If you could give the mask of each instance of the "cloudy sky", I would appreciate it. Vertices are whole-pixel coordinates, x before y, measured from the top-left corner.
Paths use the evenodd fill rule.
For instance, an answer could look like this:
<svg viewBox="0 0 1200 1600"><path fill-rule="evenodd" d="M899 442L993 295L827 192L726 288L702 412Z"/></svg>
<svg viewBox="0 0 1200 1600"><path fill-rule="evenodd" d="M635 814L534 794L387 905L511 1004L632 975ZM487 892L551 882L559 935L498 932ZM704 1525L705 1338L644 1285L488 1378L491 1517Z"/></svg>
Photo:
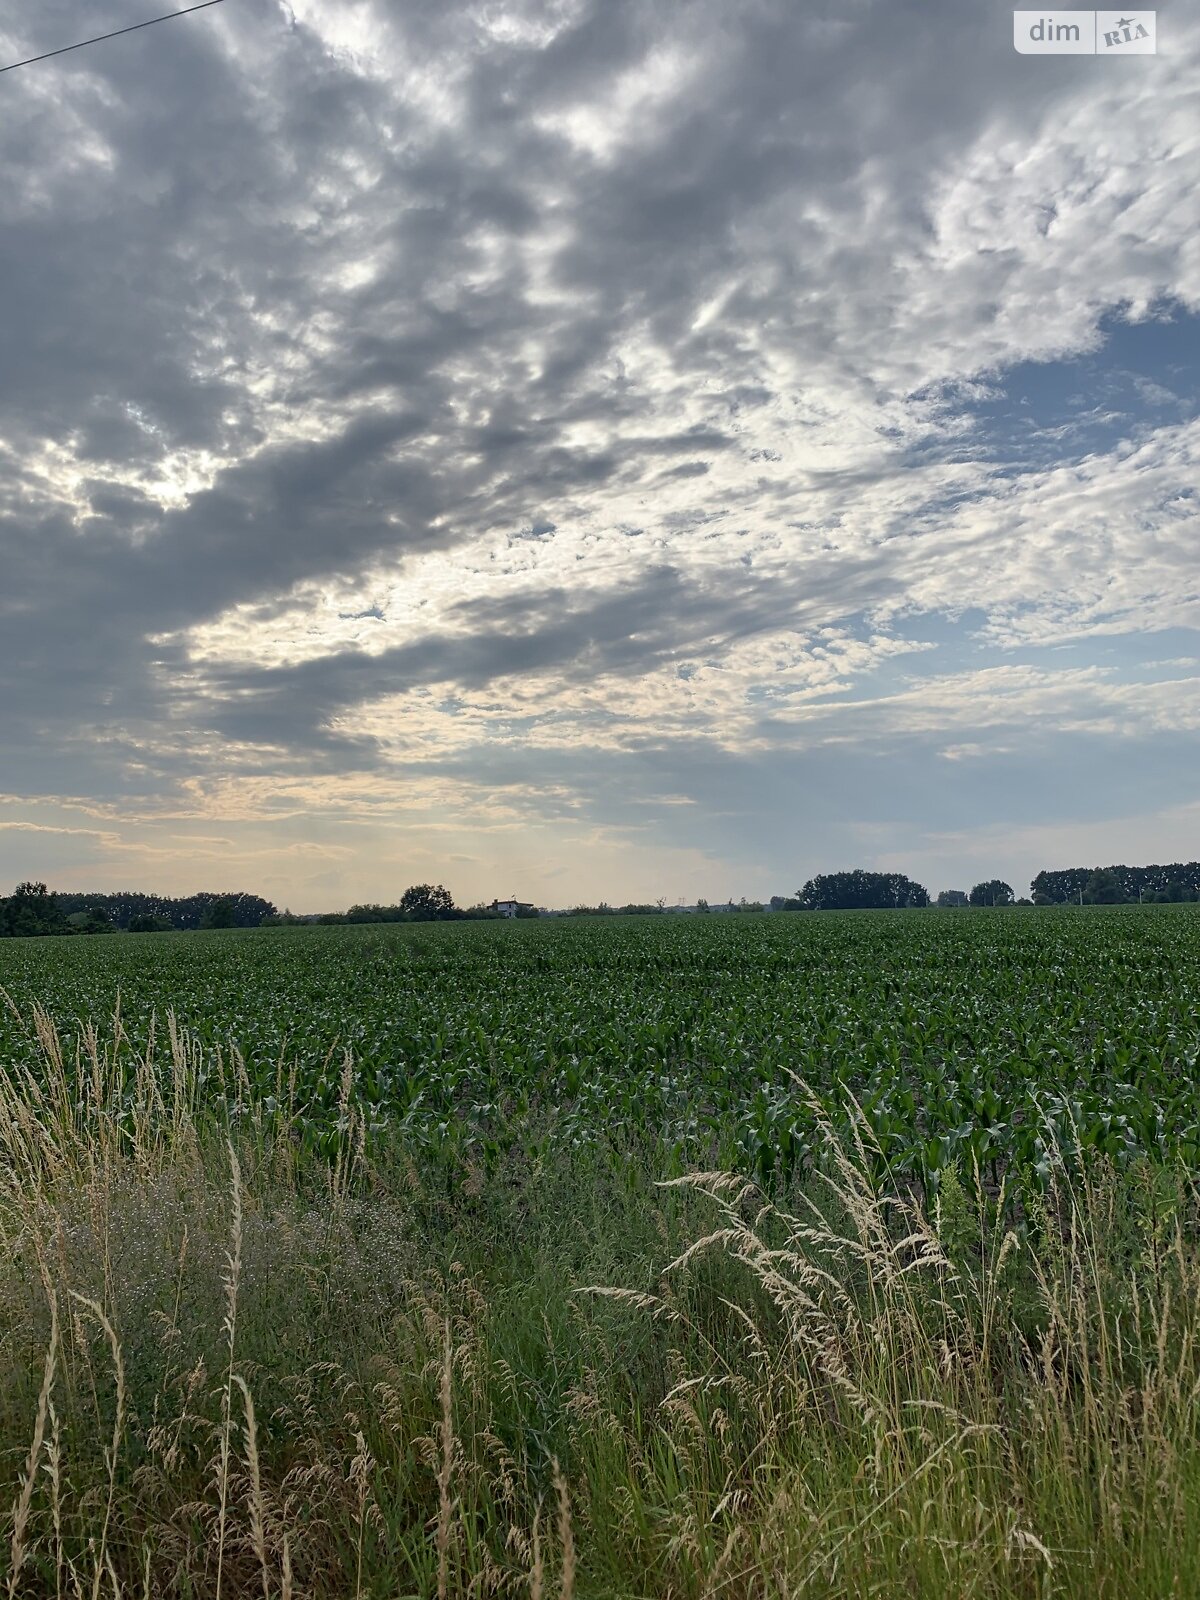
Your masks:
<svg viewBox="0 0 1200 1600"><path fill-rule="evenodd" d="M1017 56L1009 7L967 0L225 0L220 6L0 78L0 886L34 875L60 888L250 888L301 911L394 897L411 881L442 879L463 903L513 892L547 904L789 892L814 871L860 865L908 871L935 890L999 873L1022 891L1039 867L1200 856L1200 24L1181 4L1158 11L1159 55L1125 60ZM0 53L5 63L170 9L158 0L0 0Z"/></svg>

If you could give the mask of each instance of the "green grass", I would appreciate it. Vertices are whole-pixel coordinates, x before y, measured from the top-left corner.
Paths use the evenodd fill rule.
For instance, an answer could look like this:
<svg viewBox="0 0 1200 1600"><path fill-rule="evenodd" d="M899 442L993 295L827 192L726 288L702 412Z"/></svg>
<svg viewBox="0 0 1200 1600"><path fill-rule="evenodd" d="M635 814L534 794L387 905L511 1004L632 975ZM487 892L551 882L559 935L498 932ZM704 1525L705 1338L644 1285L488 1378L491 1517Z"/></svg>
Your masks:
<svg viewBox="0 0 1200 1600"><path fill-rule="evenodd" d="M1178 1109L1194 1098L1200 916L1172 908L1140 912L938 914L280 932L0 945L0 980L13 999L0 1052L0 1569L0 1591L26 1595L695 1597L892 1596L1162 1596L1200 1593L1200 1214ZM1005 1140L975 1166L969 1134L929 1161L929 1139L991 1093ZM1086 1137L1086 1117L1130 1116L1141 1117L1114 1144ZM1041 1152L1027 1160L1015 1132L1035 1118Z"/></svg>

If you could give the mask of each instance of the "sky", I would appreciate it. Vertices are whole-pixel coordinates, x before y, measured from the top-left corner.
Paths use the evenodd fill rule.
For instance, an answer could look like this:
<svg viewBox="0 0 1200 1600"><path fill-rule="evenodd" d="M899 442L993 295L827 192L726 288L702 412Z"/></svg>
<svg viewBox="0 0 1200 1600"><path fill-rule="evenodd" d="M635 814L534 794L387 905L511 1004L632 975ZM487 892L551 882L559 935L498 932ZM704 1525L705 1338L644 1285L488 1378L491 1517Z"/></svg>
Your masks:
<svg viewBox="0 0 1200 1600"><path fill-rule="evenodd" d="M510 895L548 905L792 894L812 873L858 866L907 872L935 892L999 875L1022 893L1038 869L1200 856L1200 14L1177 3L1158 10L1158 55L1119 59L1017 55L1010 8L955 0L228 0L195 14L0 76L0 889L29 876L61 889L251 890L302 913L397 897L410 882L443 881L463 904ZM171 9L160 0L0 0L0 65Z"/></svg>

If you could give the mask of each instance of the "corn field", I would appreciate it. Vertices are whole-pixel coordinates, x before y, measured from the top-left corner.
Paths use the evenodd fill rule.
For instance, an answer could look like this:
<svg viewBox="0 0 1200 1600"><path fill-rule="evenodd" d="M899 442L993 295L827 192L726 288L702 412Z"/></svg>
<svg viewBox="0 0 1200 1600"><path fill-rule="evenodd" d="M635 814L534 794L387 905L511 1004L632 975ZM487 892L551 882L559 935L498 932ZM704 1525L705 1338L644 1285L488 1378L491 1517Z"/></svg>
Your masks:
<svg viewBox="0 0 1200 1600"><path fill-rule="evenodd" d="M320 929L20 942L0 948L0 1586L12 1596L453 1597L1156 1596L1200 1594L1200 1208L1196 1193L1199 914L1166 909L867 914Z"/></svg>

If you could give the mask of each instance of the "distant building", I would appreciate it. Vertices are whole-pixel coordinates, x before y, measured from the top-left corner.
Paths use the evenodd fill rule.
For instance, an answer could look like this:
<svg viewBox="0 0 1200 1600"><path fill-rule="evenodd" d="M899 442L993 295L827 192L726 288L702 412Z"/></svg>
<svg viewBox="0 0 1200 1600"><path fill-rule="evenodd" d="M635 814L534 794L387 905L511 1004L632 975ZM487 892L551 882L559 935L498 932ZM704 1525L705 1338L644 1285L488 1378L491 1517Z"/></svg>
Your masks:
<svg viewBox="0 0 1200 1600"><path fill-rule="evenodd" d="M534 905L513 899L495 900L491 903L490 909L504 917L513 918L522 915L536 915L536 909Z"/></svg>

